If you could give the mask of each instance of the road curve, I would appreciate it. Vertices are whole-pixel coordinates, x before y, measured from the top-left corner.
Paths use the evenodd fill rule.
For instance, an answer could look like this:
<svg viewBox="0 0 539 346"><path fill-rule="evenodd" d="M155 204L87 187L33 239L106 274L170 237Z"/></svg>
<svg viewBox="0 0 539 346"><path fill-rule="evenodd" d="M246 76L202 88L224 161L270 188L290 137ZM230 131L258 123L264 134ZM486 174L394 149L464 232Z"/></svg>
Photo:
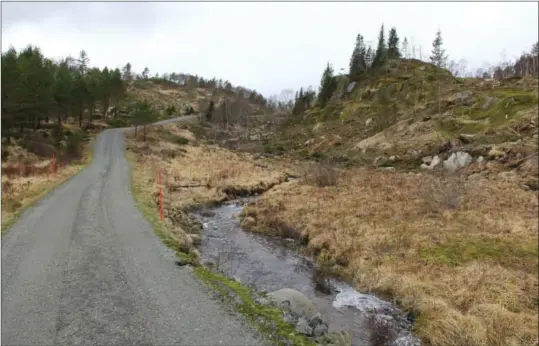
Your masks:
<svg viewBox="0 0 539 346"><path fill-rule="evenodd" d="M1 345L76 345L83 344L106 345L173 345L253 345L260 344L253 331L239 319L231 316L221 304L210 297L206 288L193 277L188 268L176 266L174 253L165 247L154 233L152 228L134 205L128 176L129 168L125 158L122 128L103 131L95 140L93 161L85 170L52 192L24 214L2 239L1 308Z"/></svg>

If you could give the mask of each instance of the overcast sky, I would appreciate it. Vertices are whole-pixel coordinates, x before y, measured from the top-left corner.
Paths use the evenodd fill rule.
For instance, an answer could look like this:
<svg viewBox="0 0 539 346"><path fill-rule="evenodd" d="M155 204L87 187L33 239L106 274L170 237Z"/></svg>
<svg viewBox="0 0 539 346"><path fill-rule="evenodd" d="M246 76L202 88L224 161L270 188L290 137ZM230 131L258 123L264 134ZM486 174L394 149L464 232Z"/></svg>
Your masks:
<svg viewBox="0 0 539 346"><path fill-rule="evenodd" d="M38 45L47 57L76 56L81 49L86 49L92 66L122 67L129 61L135 71L140 72L147 65L151 73L180 72L227 79L234 84L254 89L268 96L287 88L297 89L301 86L318 86L322 71L327 61L331 62L336 70L347 68L356 36L360 32L367 41L376 41L380 25L395 26L402 41L405 36L428 57L436 30L441 28L445 49L452 60L466 59L470 68L500 61L503 49L509 59L531 49L531 45L538 40L538 2L442 2L438 3L406 2L399 3L349 2L244 3L238 2L187 3L171 2L48 2L2 2L2 52L12 45L18 49L30 44Z"/></svg>

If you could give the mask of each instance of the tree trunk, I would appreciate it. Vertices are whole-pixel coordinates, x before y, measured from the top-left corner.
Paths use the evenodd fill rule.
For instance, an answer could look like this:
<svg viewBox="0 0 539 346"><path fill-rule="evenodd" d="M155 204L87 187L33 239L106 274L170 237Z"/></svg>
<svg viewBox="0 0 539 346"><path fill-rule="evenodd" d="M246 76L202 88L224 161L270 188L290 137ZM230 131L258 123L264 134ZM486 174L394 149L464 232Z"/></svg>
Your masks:
<svg viewBox="0 0 539 346"><path fill-rule="evenodd" d="M36 111L36 115L34 121L34 129L36 130L40 128L40 120L41 120L38 113Z"/></svg>
<svg viewBox="0 0 539 346"><path fill-rule="evenodd" d="M135 127L135 141L137 137L137 130L138 126L136 124Z"/></svg>
<svg viewBox="0 0 539 346"><path fill-rule="evenodd" d="M143 140L145 143L146 139L146 125L144 125L143 128Z"/></svg>

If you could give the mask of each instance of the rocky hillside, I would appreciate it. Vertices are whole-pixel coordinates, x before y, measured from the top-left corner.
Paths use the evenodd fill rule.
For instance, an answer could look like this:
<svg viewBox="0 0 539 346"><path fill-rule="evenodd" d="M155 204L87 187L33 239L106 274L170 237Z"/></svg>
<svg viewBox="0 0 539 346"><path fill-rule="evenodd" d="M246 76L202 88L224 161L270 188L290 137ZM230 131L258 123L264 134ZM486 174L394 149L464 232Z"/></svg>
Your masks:
<svg viewBox="0 0 539 346"><path fill-rule="evenodd" d="M371 71L365 79L359 82L351 81L345 76L337 77L337 87L326 108L311 108L302 114L288 117L282 124L276 137L267 140L270 151L291 153L302 157L339 162L349 166L381 166L408 169L443 167L453 171L454 166L444 162L454 153L452 160L464 165L477 160L485 162L488 167L517 168L532 174L526 183L537 189L537 142L538 82L536 78L526 77L515 77L504 79L455 78L447 71L417 60L392 60L383 68Z"/></svg>
<svg viewBox="0 0 539 346"><path fill-rule="evenodd" d="M263 103L259 98L244 97L243 93L222 88L204 87L194 87L174 82L161 78L153 78L146 80L136 80L128 82L127 91L127 100L126 104L139 100L148 100L160 114L161 118L168 118L172 116L179 115L205 113L209 106L211 100L216 107L226 101L231 102L243 102L250 113L255 113L264 108Z"/></svg>

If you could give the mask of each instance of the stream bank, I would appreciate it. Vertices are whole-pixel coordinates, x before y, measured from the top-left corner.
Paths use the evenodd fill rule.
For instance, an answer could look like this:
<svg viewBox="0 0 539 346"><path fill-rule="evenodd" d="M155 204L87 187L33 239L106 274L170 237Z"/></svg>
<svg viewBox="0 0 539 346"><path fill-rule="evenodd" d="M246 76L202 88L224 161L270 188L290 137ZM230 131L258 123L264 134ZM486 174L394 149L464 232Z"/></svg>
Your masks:
<svg viewBox="0 0 539 346"><path fill-rule="evenodd" d="M401 310L389 302L379 299L372 295L360 293L344 282L329 278L330 292L321 292L313 278L315 267L311 260L294 250L291 239L280 239L243 231L236 217L252 198L244 198L226 202L221 205L200 211L192 214L203 224L201 244L199 248L201 261L208 267L257 291L270 292L270 296L283 288L295 290L306 297L315 307L325 327L313 327L311 323L307 324L308 318L298 315L292 318L290 314L284 313L284 318L295 325L297 331L310 337L318 337L323 334L345 332L350 335L352 345L383 345L406 346L419 345L419 340L411 334L412 323ZM258 302L269 302L263 299Z"/></svg>

